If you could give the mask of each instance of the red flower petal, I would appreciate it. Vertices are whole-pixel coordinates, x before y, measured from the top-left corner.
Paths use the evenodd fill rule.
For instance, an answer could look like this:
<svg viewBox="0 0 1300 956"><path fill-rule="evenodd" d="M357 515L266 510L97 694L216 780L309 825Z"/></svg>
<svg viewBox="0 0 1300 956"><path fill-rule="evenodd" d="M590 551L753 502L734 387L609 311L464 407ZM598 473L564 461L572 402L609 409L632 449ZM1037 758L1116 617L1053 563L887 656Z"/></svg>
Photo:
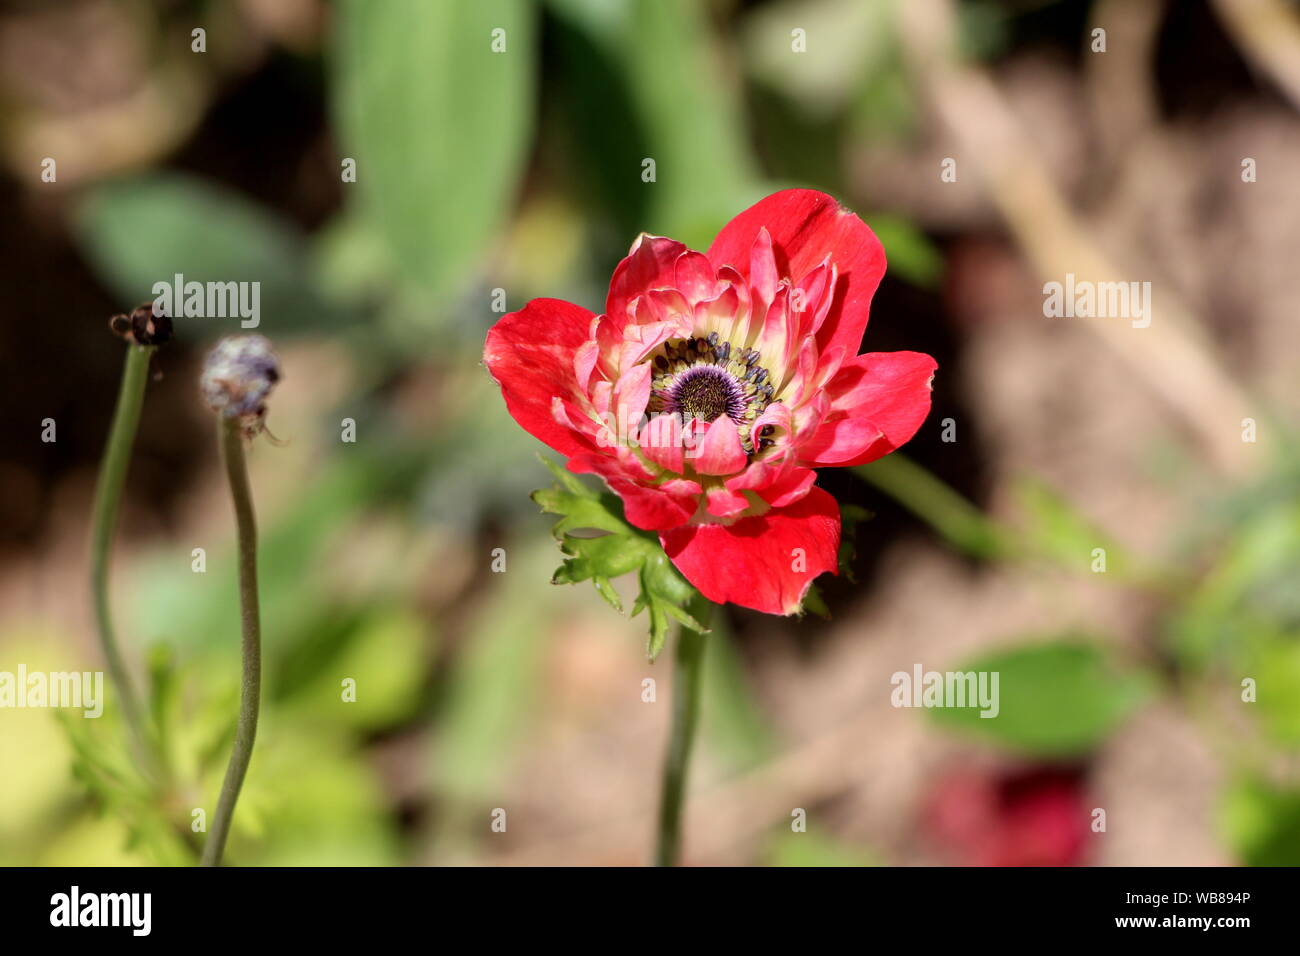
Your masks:
<svg viewBox="0 0 1300 956"><path fill-rule="evenodd" d="M488 331L484 353L484 362L493 379L500 385L509 413L526 431L565 456L588 449L588 443L554 417L553 402L554 398L569 399L578 393L574 358L587 339L593 313L579 306L558 299L534 299L521 310L505 315Z"/></svg>
<svg viewBox="0 0 1300 956"><path fill-rule="evenodd" d="M672 562L694 587L714 603L732 603L767 613L788 615L797 611L812 580L823 572L836 573L841 517L834 497L816 486L794 504L759 516L743 518L730 525L689 525L661 533L659 538Z"/></svg>
<svg viewBox="0 0 1300 956"><path fill-rule="evenodd" d="M731 220L715 239L706 254L716 267L730 265L750 279L751 253L762 229L767 229L774 247L778 267L796 283L830 256L838 275L835 300L816 338L823 352L832 345L843 345L848 354L857 354L868 319L871 299L886 269L884 248L869 227L830 196L814 190L792 189L771 194Z"/></svg>
<svg viewBox="0 0 1300 956"><path fill-rule="evenodd" d="M703 490L698 483L685 479L674 479L657 486L648 486L639 482L651 480L649 473L636 461L620 461L613 457L594 454L583 454L570 459L567 466L571 472L597 474L604 479L612 491L622 499L626 519L635 526L646 530L663 531L683 525L695 514Z"/></svg>
<svg viewBox="0 0 1300 956"><path fill-rule="evenodd" d="M931 405L931 380L938 364L928 355L912 352L867 353L845 362L825 389L832 403L817 430L799 446L800 463L811 467L858 465L880 458L910 440L927 416Z"/></svg>

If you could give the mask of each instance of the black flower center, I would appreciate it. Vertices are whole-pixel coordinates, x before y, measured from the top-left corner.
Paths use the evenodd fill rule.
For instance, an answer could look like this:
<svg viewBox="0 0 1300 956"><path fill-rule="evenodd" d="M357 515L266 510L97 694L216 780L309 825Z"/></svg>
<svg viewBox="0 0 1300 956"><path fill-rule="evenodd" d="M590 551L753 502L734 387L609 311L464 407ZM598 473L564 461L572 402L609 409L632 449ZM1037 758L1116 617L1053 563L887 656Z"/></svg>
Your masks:
<svg viewBox="0 0 1300 956"><path fill-rule="evenodd" d="M756 350L744 348L733 350L729 342L720 342L716 331L707 337L670 341L655 359L649 410L653 414L679 414L684 422L694 418L709 423L725 414L736 424L746 453L754 454L755 446L751 433L753 423L773 399L774 388L767 370L759 364L760 355ZM758 448L764 447L764 440L759 440Z"/></svg>

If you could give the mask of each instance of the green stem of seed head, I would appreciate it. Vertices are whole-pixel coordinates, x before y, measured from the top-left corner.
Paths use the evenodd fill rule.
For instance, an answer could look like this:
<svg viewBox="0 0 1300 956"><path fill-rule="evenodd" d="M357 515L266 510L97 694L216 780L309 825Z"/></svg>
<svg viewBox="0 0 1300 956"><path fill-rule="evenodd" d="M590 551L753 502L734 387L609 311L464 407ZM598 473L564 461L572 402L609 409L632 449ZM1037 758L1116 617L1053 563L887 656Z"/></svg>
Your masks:
<svg viewBox="0 0 1300 956"><path fill-rule="evenodd" d="M245 460L242 430L238 419L218 415L223 464L231 491L237 525L242 661L241 701L235 740L210 831L205 844L201 860L202 866L216 866L220 863L236 805L251 758L259 716L261 672L261 636L256 564L256 532L255 519Z"/></svg>
<svg viewBox="0 0 1300 956"><path fill-rule="evenodd" d="M680 855L681 820L689 762L699 717L706 636L683 626L679 628L674 655L673 697L670 736L663 767L655 860L655 866L676 866ZM690 604L689 613L704 626L708 625L712 610L711 602L697 594Z"/></svg>
<svg viewBox="0 0 1300 956"><path fill-rule="evenodd" d="M133 684L120 652L111 619L108 585L111 549L132 448L137 430L146 389L150 359L155 347L128 345L123 375L97 483L92 521L91 584L97 630L110 678L121 699L121 708L136 757L150 773L156 769L153 751Z"/></svg>

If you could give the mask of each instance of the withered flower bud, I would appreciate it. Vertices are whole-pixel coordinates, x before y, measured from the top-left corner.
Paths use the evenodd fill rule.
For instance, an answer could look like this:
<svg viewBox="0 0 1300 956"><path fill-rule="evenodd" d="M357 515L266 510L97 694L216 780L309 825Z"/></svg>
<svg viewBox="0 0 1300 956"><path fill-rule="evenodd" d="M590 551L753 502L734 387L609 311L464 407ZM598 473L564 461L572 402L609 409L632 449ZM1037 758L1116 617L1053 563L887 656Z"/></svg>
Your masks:
<svg viewBox="0 0 1300 956"><path fill-rule="evenodd" d="M224 337L212 350L205 361L200 380L201 393L206 404L227 419L238 419L246 437L253 437L263 429L267 397L280 378L279 361L268 338L255 334Z"/></svg>

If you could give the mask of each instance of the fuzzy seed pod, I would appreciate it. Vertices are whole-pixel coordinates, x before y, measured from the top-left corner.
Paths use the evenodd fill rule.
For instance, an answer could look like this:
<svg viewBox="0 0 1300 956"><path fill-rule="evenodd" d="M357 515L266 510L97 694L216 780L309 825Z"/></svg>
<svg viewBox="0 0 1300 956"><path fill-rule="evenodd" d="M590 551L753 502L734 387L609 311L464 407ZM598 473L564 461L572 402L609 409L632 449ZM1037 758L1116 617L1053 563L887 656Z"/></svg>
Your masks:
<svg viewBox="0 0 1300 956"><path fill-rule="evenodd" d="M262 431L267 397L280 378L279 361L269 340L259 334L224 337L211 351L204 363L200 381L201 393L206 404L224 417L240 419L246 436L251 437Z"/></svg>

